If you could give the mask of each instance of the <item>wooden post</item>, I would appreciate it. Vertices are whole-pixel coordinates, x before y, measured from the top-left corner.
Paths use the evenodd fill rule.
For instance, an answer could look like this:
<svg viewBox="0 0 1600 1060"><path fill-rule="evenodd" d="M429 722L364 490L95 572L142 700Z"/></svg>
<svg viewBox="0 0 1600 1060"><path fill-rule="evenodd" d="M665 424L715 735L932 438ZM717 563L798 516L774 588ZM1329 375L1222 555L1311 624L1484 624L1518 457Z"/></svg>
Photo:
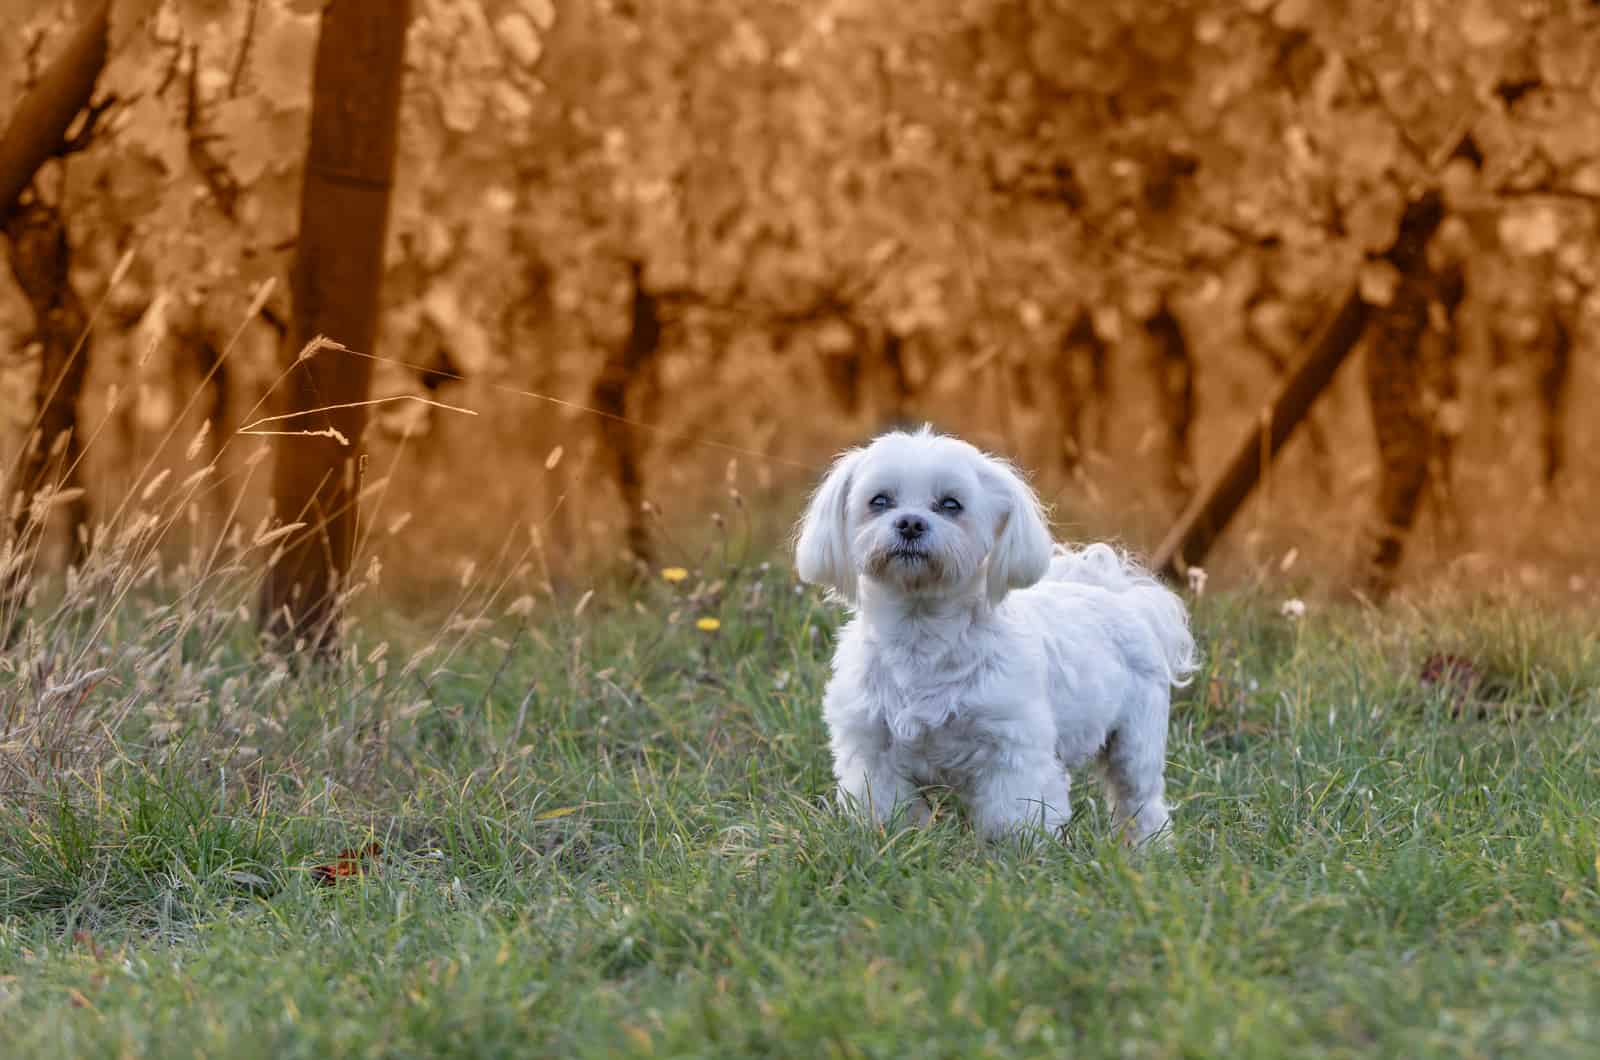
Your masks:
<svg viewBox="0 0 1600 1060"><path fill-rule="evenodd" d="M295 337L285 384L288 411L308 414L285 421L285 430L307 432L274 439L273 499L278 518L308 525L290 539L283 558L266 574L261 597L261 623L291 645L298 641L320 656L335 644L340 595L352 563L356 537L360 455L372 361L342 349L326 348L303 360L298 354L320 335L364 354L374 349L396 143L405 38L410 19L410 0L328 0L324 7L316 54L310 139L302 188L301 217L291 278Z"/></svg>

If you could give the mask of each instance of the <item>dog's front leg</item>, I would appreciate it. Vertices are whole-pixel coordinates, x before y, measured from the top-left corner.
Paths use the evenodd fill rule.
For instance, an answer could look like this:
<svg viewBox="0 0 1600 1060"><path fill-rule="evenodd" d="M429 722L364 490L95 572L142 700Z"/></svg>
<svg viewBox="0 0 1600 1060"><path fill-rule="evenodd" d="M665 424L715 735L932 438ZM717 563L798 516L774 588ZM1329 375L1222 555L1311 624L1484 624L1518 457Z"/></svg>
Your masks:
<svg viewBox="0 0 1600 1060"><path fill-rule="evenodd" d="M1006 756L973 782L970 798L975 828L987 839L999 839L1035 829L1053 837L1069 819L1069 777L1053 754L1030 750Z"/></svg>
<svg viewBox="0 0 1600 1060"><path fill-rule="evenodd" d="M896 811L904 811L910 823L920 826L930 818L930 811L913 782L896 768L889 746L835 747L835 772L838 783L838 797L842 806L874 824L883 824L889 821Z"/></svg>

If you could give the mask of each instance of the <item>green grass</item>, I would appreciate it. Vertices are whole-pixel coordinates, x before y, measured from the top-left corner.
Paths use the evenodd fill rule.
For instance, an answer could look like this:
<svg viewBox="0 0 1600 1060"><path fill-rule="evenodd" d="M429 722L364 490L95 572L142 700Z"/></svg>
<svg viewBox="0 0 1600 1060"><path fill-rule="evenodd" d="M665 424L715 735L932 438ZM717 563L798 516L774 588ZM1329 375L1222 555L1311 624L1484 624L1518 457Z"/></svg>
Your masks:
<svg viewBox="0 0 1600 1060"><path fill-rule="evenodd" d="M376 1055L980 1056L1593 1055L1600 1051L1600 708L1600 654L1583 616L1546 614L1511 603L1455 604L1387 615L1320 609L1292 624L1268 600L1206 597L1196 615L1208 669L1175 703L1169 782L1178 803L1175 850L1131 857L1109 840L1091 780L1075 785L1078 811L1065 841L1019 850L986 849L952 812L925 831L870 832L833 814L819 701L837 615L781 572L716 565L680 584L601 592L575 616L576 598L517 605L468 593L452 627L371 618L347 660L325 677L298 677L256 652L236 604L249 592L213 578L203 595L167 585L162 609L130 589L99 626L67 606L30 631L31 658L0 678L0 1056L309 1057ZM1485 675L1482 709L1416 681L1424 655L1437 649L1467 655ZM325 886L311 869L372 840L384 847L374 873ZM72 676L106 668L86 696L58 692ZM45 726L38 711L71 701L70 718Z"/></svg>

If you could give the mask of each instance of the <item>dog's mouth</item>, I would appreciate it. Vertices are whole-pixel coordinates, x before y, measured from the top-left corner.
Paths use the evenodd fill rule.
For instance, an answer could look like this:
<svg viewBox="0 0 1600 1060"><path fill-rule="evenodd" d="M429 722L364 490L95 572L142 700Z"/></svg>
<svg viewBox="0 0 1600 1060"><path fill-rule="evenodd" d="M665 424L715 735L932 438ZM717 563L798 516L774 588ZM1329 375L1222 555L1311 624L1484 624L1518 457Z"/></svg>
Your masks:
<svg viewBox="0 0 1600 1060"><path fill-rule="evenodd" d="M869 564L868 573L876 577L889 576L893 571L893 577L898 581L910 580L919 584L930 580L937 581L942 575L942 565L928 550L902 544L876 553Z"/></svg>

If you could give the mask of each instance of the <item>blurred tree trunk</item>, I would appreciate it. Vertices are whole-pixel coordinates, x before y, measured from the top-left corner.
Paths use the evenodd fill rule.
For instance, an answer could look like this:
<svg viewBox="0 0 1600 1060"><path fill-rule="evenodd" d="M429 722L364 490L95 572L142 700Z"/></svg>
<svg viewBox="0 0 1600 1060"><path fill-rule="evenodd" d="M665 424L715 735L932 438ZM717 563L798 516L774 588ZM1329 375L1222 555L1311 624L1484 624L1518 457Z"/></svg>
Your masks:
<svg viewBox="0 0 1600 1060"><path fill-rule="evenodd" d="M904 337L891 329L883 337L881 349L882 360L888 372L891 391L889 396L891 404L888 422L896 426L910 425L906 418L915 394L915 386L905 354Z"/></svg>
<svg viewBox="0 0 1600 1060"><path fill-rule="evenodd" d="M168 335L176 350L185 387L192 383L211 389L211 401L206 414L206 433L207 459L219 477L225 477L222 465L225 444L235 428L233 421L231 396L232 388L228 363L223 353L227 341L213 324L204 302L194 306L185 306L168 316ZM231 505L229 490L216 489L209 491L207 505L213 533L226 534L225 517Z"/></svg>
<svg viewBox="0 0 1600 1060"><path fill-rule="evenodd" d="M357 525L358 473L366 407L326 408L367 399L371 361L337 349L325 349L306 359L298 355L319 335L365 353L375 345L410 0L330 0L324 5L315 60L310 138L302 187L301 219L290 281L294 308L293 346L287 347L286 411L307 413L284 422L283 430L336 431L348 442L309 434L276 438L272 496L279 518L308 525L288 540L283 558L266 573L260 604L262 625L286 643L300 644L323 656L336 645L339 599L352 564Z"/></svg>
<svg viewBox="0 0 1600 1060"><path fill-rule="evenodd" d="M1089 449L1103 449L1108 391L1108 346L1098 333L1089 310L1082 307L1062 337L1055 368L1055 387L1061 419L1061 437L1060 452L1063 470L1074 475L1082 470Z"/></svg>
<svg viewBox="0 0 1600 1060"><path fill-rule="evenodd" d="M1513 445L1517 436L1513 411L1513 382L1517 353L1513 340L1506 332L1504 319L1491 322L1489 326L1490 369L1488 381L1496 443L1502 446ZM1501 317L1505 315L1501 308Z"/></svg>
<svg viewBox="0 0 1600 1060"><path fill-rule="evenodd" d="M1378 491L1364 579L1367 591L1380 601L1392 591L1396 573L1428 479L1432 433L1425 406L1420 346L1429 322L1429 277L1420 259L1412 270L1402 273L1390 302L1376 312L1365 364L1365 376L1378 454Z"/></svg>
<svg viewBox="0 0 1600 1060"><path fill-rule="evenodd" d="M613 460L613 470L625 512L625 533L627 546L634 560L648 564L653 561L654 551L646 518L643 473L643 447L630 419L630 396L647 374L653 373L662 335L659 299L644 284L642 262L630 259L628 265L632 286L629 332L621 346L611 351L593 385L591 399L595 409L603 414L599 427L604 443Z"/></svg>
<svg viewBox="0 0 1600 1060"><path fill-rule="evenodd" d="M1541 427L1542 483L1547 490L1553 489L1565 466L1565 427L1571 369L1572 333L1559 303L1552 303L1548 309L1540 343L1543 355L1538 381L1538 392L1543 413Z"/></svg>
<svg viewBox="0 0 1600 1060"><path fill-rule="evenodd" d="M1195 412L1194 363L1191 350L1180 321L1172 311L1167 297L1163 295L1155 312L1142 323L1155 345L1154 367L1158 389L1158 400L1166 433L1166 491L1180 510L1193 490L1194 478L1191 447L1191 438Z"/></svg>
<svg viewBox="0 0 1600 1060"><path fill-rule="evenodd" d="M1455 447L1463 426L1460 393L1460 337L1457 316L1466 293L1465 272L1461 263L1455 262L1439 270L1435 286L1436 305L1439 311L1424 342L1424 400L1429 422L1429 468L1430 494L1443 538L1453 546L1461 541L1461 517L1454 476Z"/></svg>
<svg viewBox="0 0 1600 1060"><path fill-rule="evenodd" d="M852 319L846 319L841 326L847 329L849 336L848 345L838 349L824 348L820 353L824 380L835 400L846 414L853 416L860 411L863 380L863 348L870 340L864 329Z"/></svg>
<svg viewBox="0 0 1600 1060"><path fill-rule="evenodd" d="M11 244L11 272L30 304L35 324L34 340L41 345L41 364L35 390L35 426L19 458L13 493L21 502L13 513L13 539L20 541L29 524L28 502L56 476L64 487L77 487L80 443L77 407L86 373L88 354L88 316L82 300L70 282L71 250L64 224L57 207L34 201L12 212L5 229ZM88 545L81 532L88 522L87 502L80 495L67 504L72 562L81 562Z"/></svg>
<svg viewBox="0 0 1600 1060"><path fill-rule="evenodd" d="M7 506L4 532L11 546L9 565L0 572L0 642L11 642L33 564L21 555L43 530L42 520L33 520L32 499L51 482L53 465L64 487L75 488L80 444L76 411L87 364L88 315L70 280L71 246L58 208L26 193L43 164L87 144L100 108L91 109L82 130L70 143L66 135L74 120L91 105L94 88L106 60L109 43L109 2L95 3L73 37L19 103L0 141L0 219L9 243L9 266L31 309L41 354L33 428L15 464L0 480L0 493ZM70 561L81 562L87 550L88 504L80 493L67 502Z"/></svg>
<svg viewBox="0 0 1600 1060"><path fill-rule="evenodd" d="M14 633L33 564L26 556L37 547L46 530L49 508L35 512L32 501L52 484L74 491L65 504L70 563L81 564L88 552L88 504L79 487L80 438L77 412L88 360L88 313L70 281L70 244L58 208L35 199L11 211L6 223L12 273L31 307L40 354L33 424L11 475L5 476L5 500L9 509L10 565L0 578L0 642L9 643Z"/></svg>

